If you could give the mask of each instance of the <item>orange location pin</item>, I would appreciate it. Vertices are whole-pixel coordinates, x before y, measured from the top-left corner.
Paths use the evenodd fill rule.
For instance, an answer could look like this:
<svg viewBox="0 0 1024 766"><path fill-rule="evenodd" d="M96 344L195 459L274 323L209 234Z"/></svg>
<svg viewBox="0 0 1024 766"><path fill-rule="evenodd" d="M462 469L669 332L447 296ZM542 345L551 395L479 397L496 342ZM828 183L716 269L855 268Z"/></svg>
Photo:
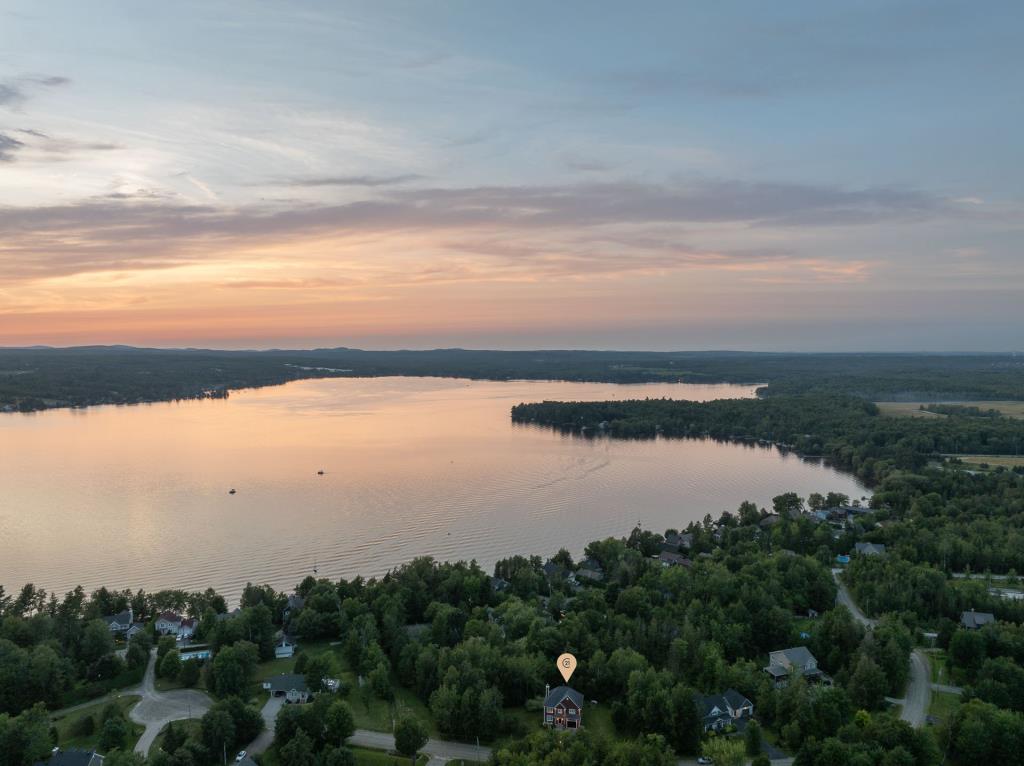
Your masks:
<svg viewBox="0 0 1024 766"><path fill-rule="evenodd" d="M571 653L564 653L558 657L556 662L558 669L567 684L577 665L577 660Z"/></svg>

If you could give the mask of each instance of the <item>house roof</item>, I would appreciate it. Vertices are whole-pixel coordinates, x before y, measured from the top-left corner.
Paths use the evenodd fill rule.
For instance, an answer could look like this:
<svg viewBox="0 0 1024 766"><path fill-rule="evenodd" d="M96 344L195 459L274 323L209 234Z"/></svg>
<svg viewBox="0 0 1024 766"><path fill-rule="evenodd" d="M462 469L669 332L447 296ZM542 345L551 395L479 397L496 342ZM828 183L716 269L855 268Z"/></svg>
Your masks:
<svg viewBox="0 0 1024 766"><path fill-rule="evenodd" d="M511 583L506 579L496 576L490 578L490 583L493 590L500 592L505 590L510 587Z"/></svg>
<svg viewBox="0 0 1024 766"><path fill-rule="evenodd" d="M583 695L570 687L562 685L552 689L545 695L544 704L545 707L555 707L565 699L568 698L578 707L582 709L584 701Z"/></svg>
<svg viewBox="0 0 1024 766"><path fill-rule="evenodd" d="M183 618L179 615L173 612L169 611L164 611L159 614L157 619L158 621L173 622L181 622Z"/></svg>
<svg viewBox="0 0 1024 766"><path fill-rule="evenodd" d="M689 566L693 563L689 559L681 554L667 551L662 551L657 558L663 563L669 565L676 565Z"/></svg>
<svg viewBox="0 0 1024 766"><path fill-rule="evenodd" d="M729 688L722 695L725 700L733 710L737 710L745 706L752 706L753 703L747 698L735 689Z"/></svg>
<svg viewBox="0 0 1024 766"><path fill-rule="evenodd" d="M986 624L992 623L996 621L995 615L991 613L977 612L973 610L963 612L961 616L961 623L964 627L971 628L979 628Z"/></svg>
<svg viewBox="0 0 1024 766"><path fill-rule="evenodd" d="M866 555L877 555L884 554L886 547L884 544L880 544L867 542L859 542L855 544L855 549L858 553Z"/></svg>
<svg viewBox="0 0 1024 766"><path fill-rule="evenodd" d="M294 690L300 692L304 692L308 691L308 687L306 683L305 676L300 674L281 674L268 678L265 682L269 684L269 689L273 692L285 692Z"/></svg>
<svg viewBox="0 0 1024 766"><path fill-rule="evenodd" d="M133 620L133 614L131 610L125 610L117 614L105 616L101 618L108 626L114 623L121 625L129 625Z"/></svg>
<svg viewBox="0 0 1024 766"><path fill-rule="evenodd" d="M289 609L300 609L304 607L305 601L304 597L298 594L290 594L287 599L287 605Z"/></svg>
<svg viewBox="0 0 1024 766"><path fill-rule="evenodd" d="M93 751L87 751L75 749L69 750L63 750L55 749L50 758L44 761L38 761L33 766L100 766L103 762L104 758Z"/></svg>
<svg viewBox="0 0 1024 766"><path fill-rule="evenodd" d="M816 661L812 653L805 646L800 646L779 650L773 654L779 653L783 655L790 664L802 667L806 665L808 661Z"/></svg>

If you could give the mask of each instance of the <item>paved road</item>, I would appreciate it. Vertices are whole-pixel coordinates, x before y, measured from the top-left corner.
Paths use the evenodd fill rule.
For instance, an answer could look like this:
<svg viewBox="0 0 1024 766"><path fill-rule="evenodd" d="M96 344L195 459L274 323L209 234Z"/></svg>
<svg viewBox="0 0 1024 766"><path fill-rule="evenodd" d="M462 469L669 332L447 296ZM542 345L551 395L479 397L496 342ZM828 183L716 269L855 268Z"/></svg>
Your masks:
<svg viewBox="0 0 1024 766"><path fill-rule="evenodd" d="M910 659L910 679L903 699L885 698L891 703L901 705L901 719L918 728L925 726L927 713L930 706L932 689L930 665L927 658L921 650L915 648ZM846 606L851 612L854 618L868 629L873 629L878 622L866 616L855 603L848 590L838 577L841 570L833 568L832 572L838 586L837 602Z"/></svg>
<svg viewBox="0 0 1024 766"><path fill-rule="evenodd" d="M850 611L855 619L865 627L871 630L877 623L877 621L866 616L855 603L847 588L842 582L839 577L842 570L838 569L833 569L832 574L838 586L837 603L846 606Z"/></svg>
<svg viewBox="0 0 1024 766"><path fill-rule="evenodd" d="M155 674L156 654L154 650L151 654L142 684L138 687L124 691L125 694L139 694L143 699L129 711L130 720L145 725L145 730L135 748L138 753L147 754L157 735L167 723L192 717L199 718L211 707L211 699L205 694L196 690L185 689L160 692L155 689Z"/></svg>

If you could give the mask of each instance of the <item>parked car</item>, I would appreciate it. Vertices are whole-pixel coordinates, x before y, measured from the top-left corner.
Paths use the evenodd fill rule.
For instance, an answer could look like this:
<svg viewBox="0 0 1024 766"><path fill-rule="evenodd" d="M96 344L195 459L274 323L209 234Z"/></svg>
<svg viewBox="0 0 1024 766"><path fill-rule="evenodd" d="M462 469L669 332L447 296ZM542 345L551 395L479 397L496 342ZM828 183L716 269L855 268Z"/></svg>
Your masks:
<svg viewBox="0 0 1024 766"><path fill-rule="evenodd" d="M246 758L247 754L247 752L243 750L238 753L235 759L236 763L241 761Z"/></svg>

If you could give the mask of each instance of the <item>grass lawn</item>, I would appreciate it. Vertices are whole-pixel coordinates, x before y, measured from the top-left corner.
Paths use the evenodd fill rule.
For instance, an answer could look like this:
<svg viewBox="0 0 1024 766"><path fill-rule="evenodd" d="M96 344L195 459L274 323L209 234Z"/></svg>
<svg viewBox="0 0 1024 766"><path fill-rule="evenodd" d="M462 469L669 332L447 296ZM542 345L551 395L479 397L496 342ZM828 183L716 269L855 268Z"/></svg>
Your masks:
<svg viewBox="0 0 1024 766"><path fill-rule="evenodd" d="M947 721L961 703L959 695L942 692L933 692L931 702L928 713L941 721Z"/></svg>
<svg viewBox="0 0 1024 766"><path fill-rule="evenodd" d="M198 738L201 726L199 719L192 719L173 722L175 728L187 735L193 735ZM166 728L165 726L157 736L152 745L148 754L151 757L160 751L165 736Z"/></svg>
<svg viewBox="0 0 1024 766"><path fill-rule="evenodd" d="M59 746L66 748L94 749L98 742L102 726L101 721L102 713L108 704L117 704L125 714L126 719L128 710L142 698L136 695L126 695L121 697L95 703L63 715L58 711L54 716L54 726L57 730ZM144 730L142 726L129 721L129 735L127 744L132 749ZM93 733L88 735L76 735L75 731L82 720L90 717L94 720Z"/></svg>
<svg viewBox="0 0 1024 766"><path fill-rule="evenodd" d="M944 415L920 410L920 405L935 404L940 402L875 402L883 415L901 417L947 417ZM1024 401L973 401L948 401L940 403L964 406L975 406L982 410L994 409L1000 412L1003 416L1013 418L1024 418Z"/></svg>
<svg viewBox="0 0 1024 766"><path fill-rule="evenodd" d="M946 684L951 684L947 663L947 655L944 649L924 652L930 664L931 672L931 683Z"/></svg>
<svg viewBox="0 0 1024 766"><path fill-rule="evenodd" d="M997 456L987 455L947 455L947 457L957 457L962 460L965 465L972 468L980 468L982 464L986 464L991 467L1003 466L1009 468L1020 466L1024 466L1024 456L1015 456L1001 455Z"/></svg>

